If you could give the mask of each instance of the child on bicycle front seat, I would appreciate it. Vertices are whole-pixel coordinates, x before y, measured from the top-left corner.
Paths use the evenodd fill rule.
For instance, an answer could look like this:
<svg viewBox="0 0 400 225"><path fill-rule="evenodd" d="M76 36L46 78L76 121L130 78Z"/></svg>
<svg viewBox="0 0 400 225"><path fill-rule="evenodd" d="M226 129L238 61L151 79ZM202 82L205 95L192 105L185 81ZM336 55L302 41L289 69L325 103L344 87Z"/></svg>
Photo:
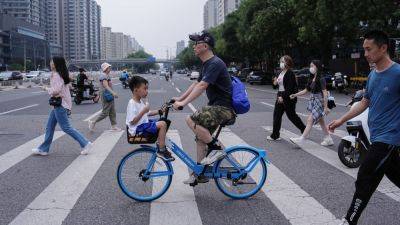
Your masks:
<svg viewBox="0 0 400 225"><path fill-rule="evenodd" d="M171 154L167 149L165 143L166 134L167 130L167 123L164 121L149 120L148 116L154 116L160 114L159 110L150 111L149 103L144 101L148 94L148 82L145 78L138 76L133 76L129 82L129 87L132 92L132 99L128 102L127 109L126 124L128 127L128 132L132 135L136 135L151 136L157 135L157 156L167 161L173 161L174 159Z"/></svg>

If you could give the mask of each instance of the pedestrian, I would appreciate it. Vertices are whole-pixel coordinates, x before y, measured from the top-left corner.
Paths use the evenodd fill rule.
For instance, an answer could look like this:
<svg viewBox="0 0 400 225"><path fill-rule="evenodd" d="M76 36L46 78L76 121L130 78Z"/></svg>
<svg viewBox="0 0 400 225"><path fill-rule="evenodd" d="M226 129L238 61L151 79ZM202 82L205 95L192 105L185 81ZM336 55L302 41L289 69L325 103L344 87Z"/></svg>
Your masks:
<svg viewBox="0 0 400 225"><path fill-rule="evenodd" d="M291 57L287 55L280 58L280 64L281 72L278 77L274 78L274 86L278 85L278 89L277 98L275 104L273 118L273 131L271 135L267 137L267 140L273 141L274 140L280 140L280 131L282 120L283 113L285 112L290 121L303 133L306 127L302 121L299 117L296 112L296 108L297 98L291 99L290 95L298 92L298 88L295 75L292 70L293 65L293 61Z"/></svg>
<svg viewBox="0 0 400 225"><path fill-rule="evenodd" d="M400 189L400 92L400 65L392 61L388 53L389 39L387 34L382 31L370 31L364 37L363 47L365 51L364 55L370 64L375 64L375 69L372 70L369 75L363 99L347 113L339 119L334 121L329 124L329 128L332 132L338 127L347 121L357 116L369 107L368 121L371 144L364 159L361 163L355 184L356 189L350 206L345 217L342 221L341 225L352 225L357 224L358 220L383 177L385 175Z"/></svg>
<svg viewBox="0 0 400 225"><path fill-rule="evenodd" d="M175 109L180 109L196 99L205 91L209 100L208 105L197 111L186 119L187 124L195 134L197 147L197 164L209 165L224 157L225 153L221 144L218 140L211 136L221 124L228 124L232 125L235 121L236 116L232 104L232 82L225 63L212 52L215 45L215 40L211 34L204 30L201 35L190 35L189 38L194 42L193 49L196 55L202 62L202 71L198 79L179 97L173 99L177 101L173 104ZM193 172L190 177L184 181L185 184L202 183L209 182L208 178L201 176L196 176Z"/></svg>
<svg viewBox="0 0 400 225"><path fill-rule="evenodd" d="M119 98L118 97L117 93L113 90L112 85L110 73L111 73L111 65L105 62L101 65L102 73L99 78L100 86L100 94L102 101L102 112L94 121L90 120L88 122L90 131L94 131L95 124L109 116L111 125L111 131L121 131L121 129L117 126L115 104L115 98Z"/></svg>
<svg viewBox="0 0 400 225"><path fill-rule="evenodd" d="M299 96L304 95L309 92L311 93L310 98L308 102L307 109L310 113L307 120L307 124L305 130L299 138L291 138L290 140L295 144L301 144L308 137L313 125L319 123L325 136L321 144L323 146L330 146L334 144L326 125L324 118L330 111L328 107L328 92L326 88L326 83L325 78L321 76L322 66L321 62L318 60L313 60L310 64L310 74L309 80L305 89L295 94L291 94L289 98L294 99Z"/></svg>
<svg viewBox="0 0 400 225"><path fill-rule="evenodd" d="M62 130L73 138L78 141L82 149L81 154L86 155L89 153L93 145L79 132L71 126L68 116L71 111L72 103L69 86L70 84L70 79L65 60L63 57L53 57L50 63L51 70L50 87L44 87L51 97L49 101L52 108L48 120L46 128L45 140L38 148L32 149L33 154L47 156L53 139L55 128L58 123Z"/></svg>

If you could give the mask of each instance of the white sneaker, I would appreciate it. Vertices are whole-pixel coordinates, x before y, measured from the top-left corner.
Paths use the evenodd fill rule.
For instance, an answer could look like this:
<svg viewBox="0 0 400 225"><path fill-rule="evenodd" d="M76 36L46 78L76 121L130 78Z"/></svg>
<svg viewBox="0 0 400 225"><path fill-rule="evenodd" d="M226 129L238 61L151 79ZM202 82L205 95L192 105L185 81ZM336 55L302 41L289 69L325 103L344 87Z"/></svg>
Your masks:
<svg viewBox="0 0 400 225"><path fill-rule="evenodd" d="M195 177L194 173L192 173L189 178L183 181L183 183L188 185L192 184L196 181L196 177Z"/></svg>
<svg viewBox="0 0 400 225"><path fill-rule="evenodd" d="M279 141L282 139L280 137L276 139L273 139L271 136L267 136L267 140L270 141Z"/></svg>
<svg viewBox="0 0 400 225"><path fill-rule="evenodd" d="M223 150L212 150L207 157L202 160L201 163L203 165L209 165L220 159L224 158L226 155L225 151Z"/></svg>
<svg viewBox="0 0 400 225"><path fill-rule="evenodd" d="M344 218L340 221L342 222L338 225L349 225L348 221Z"/></svg>
<svg viewBox="0 0 400 225"><path fill-rule="evenodd" d="M88 122L88 126L90 131L94 131L95 122L90 120Z"/></svg>
<svg viewBox="0 0 400 225"><path fill-rule="evenodd" d="M92 150L93 146L93 145L90 141L84 148L81 152L81 155L88 155L88 153Z"/></svg>
<svg viewBox="0 0 400 225"><path fill-rule="evenodd" d="M48 152L45 152L37 148L36 148L32 149L32 151L33 155L37 155L46 156L48 155Z"/></svg>
<svg viewBox="0 0 400 225"><path fill-rule="evenodd" d="M119 132L117 131L122 131L122 129L116 126L112 126L110 130L112 131Z"/></svg>
<svg viewBox="0 0 400 225"><path fill-rule="evenodd" d="M301 136L302 137L294 138L290 138L290 141L294 144L296 145L301 144L305 142L305 138Z"/></svg>
<svg viewBox="0 0 400 225"><path fill-rule="evenodd" d="M321 143L322 146L330 146L334 145L333 139L329 136L325 138L324 139Z"/></svg>

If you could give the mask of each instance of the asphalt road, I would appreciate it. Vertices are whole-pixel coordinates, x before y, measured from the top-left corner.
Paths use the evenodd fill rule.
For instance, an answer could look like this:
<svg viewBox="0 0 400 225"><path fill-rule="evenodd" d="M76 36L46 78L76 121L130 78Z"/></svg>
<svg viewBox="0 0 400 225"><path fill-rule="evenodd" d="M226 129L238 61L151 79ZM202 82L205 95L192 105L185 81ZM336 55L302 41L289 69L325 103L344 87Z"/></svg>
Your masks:
<svg viewBox="0 0 400 225"><path fill-rule="evenodd" d="M95 147L89 156L79 156L80 148L78 143L58 129L48 157L30 156L30 150L42 142L49 110L47 93L38 88L22 89L0 92L0 224L141 224L202 224L206 225L245 224L337 224L345 213L352 198L357 169L349 169L341 164L337 156L337 149L341 135L345 134L343 126L333 137L335 145L330 147L319 146L323 136L322 132L316 128L312 131L310 141L300 149L295 147L288 141L289 137L300 135L298 130L284 116L282 128L282 140L277 142L267 142L266 138L272 125L273 105L275 101L276 91L269 86L249 85L247 89L251 102L251 111L238 117L235 124L222 132L220 140L226 145L246 144L267 150L270 161L267 180L261 192L246 200L233 200L223 195L216 187L214 181L191 188L181 183L182 179L189 176L189 171L179 162L174 162L175 172L173 184L166 195L159 200L151 203L142 203L136 202L125 196L118 187L116 176L117 165L123 156L139 146L127 144L125 132L109 132L110 125L108 118L97 124L94 132L89 132L86 120L101 109L101 105L88 102L73 106L71 119L73 126L94 143ZM360 224L399 224L400 190L387 182L383 182L360 219ZM164 102L184 91L193 82L183 75L175 74L170 82L157 75L142 75L150 81L149 100L151 108L156 109ZM207 98L203 95L182 111L175 111L170 114L172 122L170 137L180 144L191 157L196 158L194 136L184 121L186 117L207 103ZM116 102L117 119L120 127L125 128L124 124L127 104L131 96L130 90L122 88L116 78L114 89L120 94ZM334 93L338 105L328 116L328 121L338 117L348 110L344 105L351 97ZM304 122L307 114L305 97L298 100L297 110Z"/></svg>

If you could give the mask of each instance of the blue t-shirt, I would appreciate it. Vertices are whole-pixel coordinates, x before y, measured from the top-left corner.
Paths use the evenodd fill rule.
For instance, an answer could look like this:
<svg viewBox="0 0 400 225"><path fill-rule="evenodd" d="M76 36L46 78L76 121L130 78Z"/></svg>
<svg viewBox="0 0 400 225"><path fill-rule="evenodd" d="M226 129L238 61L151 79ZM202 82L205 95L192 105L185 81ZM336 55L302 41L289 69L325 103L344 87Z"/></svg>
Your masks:
<svg viewBox="0 0 400 225"><path fill-rule="evenodd" d="M198 79L198 82L203 81L209 84L206 93L209 100L208 105L215 105L224 106L232 109L232 82L226 66L224 62L219 58L217 56L213 56L212 58L203 63L202 71Z"/></svg>
<svg viewBox="0 0 400 225"><path fill-rule="evenodd" d="M366 91L364 97L369 100L369 114L368 121L371 137L371 142L380 142L396 146L400 146L400 64L394 63L393 65L384 71L380 72L376 72L376 70L371 71L369 75L366 87Z"/></svg>

